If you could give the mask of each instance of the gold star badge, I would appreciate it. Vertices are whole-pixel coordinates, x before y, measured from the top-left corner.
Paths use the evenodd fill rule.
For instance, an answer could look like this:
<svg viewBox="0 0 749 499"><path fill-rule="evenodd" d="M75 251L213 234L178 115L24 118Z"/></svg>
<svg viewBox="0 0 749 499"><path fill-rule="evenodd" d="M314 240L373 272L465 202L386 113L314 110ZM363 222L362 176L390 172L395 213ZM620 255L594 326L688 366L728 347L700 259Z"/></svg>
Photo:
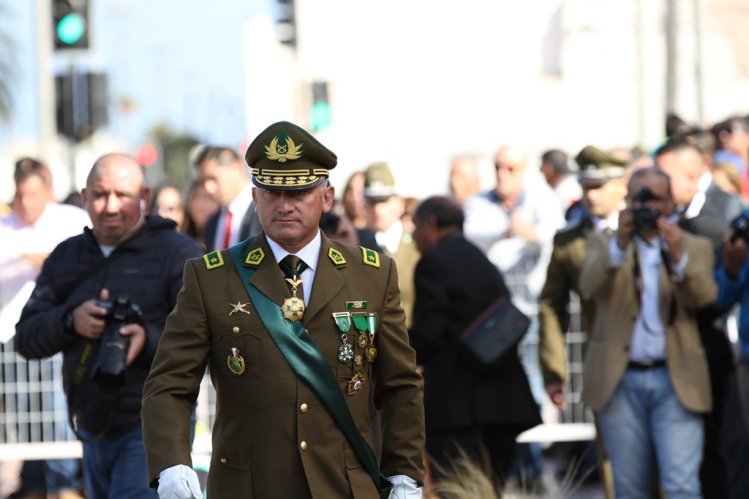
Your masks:
<svg viewBox="0 0 749 499"><path fill-rule="evenodd" d="M239 301L235 304L231 303L229 304L232 308L233 309L229 312L229 316L233 315L235 313L240 312L244 313L248 315L251 315L249 311L244 308L250 303L241 303L241 301Z"/></svg>

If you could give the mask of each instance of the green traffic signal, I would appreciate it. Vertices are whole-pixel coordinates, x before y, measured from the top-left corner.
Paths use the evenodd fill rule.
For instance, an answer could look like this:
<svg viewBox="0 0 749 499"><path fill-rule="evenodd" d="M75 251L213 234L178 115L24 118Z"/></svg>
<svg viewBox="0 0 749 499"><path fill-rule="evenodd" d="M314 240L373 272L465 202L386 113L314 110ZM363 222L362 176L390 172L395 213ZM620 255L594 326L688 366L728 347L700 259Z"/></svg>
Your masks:
<svg viewBox="0 0 749 499"><path fill-rule="evenodd" d="M58 23L56 27L56 34L58 39L65 44L69 45L73 45L79 42L86 32L86 24L83 16L77 13L71 13L64 16Z"/></svg>
<svg viewBox="0 0 749 499"><path fill-rule="evenodd" d="M332 110L330 104L324 101L317 101L312 105L311 112L311 126L313 131L319 131L329 126L332 122Z"/></svg>

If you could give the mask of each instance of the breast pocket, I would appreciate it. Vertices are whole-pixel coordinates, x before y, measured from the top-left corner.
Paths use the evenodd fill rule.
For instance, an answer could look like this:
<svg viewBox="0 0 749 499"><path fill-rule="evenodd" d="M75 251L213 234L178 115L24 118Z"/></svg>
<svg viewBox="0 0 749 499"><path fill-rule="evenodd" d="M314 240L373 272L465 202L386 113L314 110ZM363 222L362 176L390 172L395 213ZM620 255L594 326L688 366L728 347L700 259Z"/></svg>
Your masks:
<svg viewBox="0 0 749 499"><path fill-rule="evenodd" d="M251 332L231 332L239 327L235 325L229 327L229 332L221 334L214 342L212 356L214 371L225 377L233 378L250 377L262 377L262 353L261 340L258 334Z"/></svg>

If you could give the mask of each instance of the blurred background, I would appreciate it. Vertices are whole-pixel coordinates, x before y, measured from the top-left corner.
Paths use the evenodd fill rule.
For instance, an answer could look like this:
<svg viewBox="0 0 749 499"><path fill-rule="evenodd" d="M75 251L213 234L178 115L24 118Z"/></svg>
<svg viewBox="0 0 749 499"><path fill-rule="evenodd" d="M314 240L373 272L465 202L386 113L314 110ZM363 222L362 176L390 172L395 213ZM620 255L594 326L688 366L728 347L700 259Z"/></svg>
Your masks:
<svg viewBox="0 0 749 499"><path fill-rule="evenodd" d="M165 177L182 184L193 174L187 158L194 144L210 142L244 149L249 139L274 120L290 119L315 132L340 158L332 180L339 189L349 173L377 160L389 161L405 194L419 197L447 191L449 158L463 152L487 157L484 179L489 186L494 176L488 159L502 142L521 145L533 154L553 145L574 152L590 142L606 148L639 146L647 150L661 142L665 114L672 110L689 122L707 125L732 114L749 112L749 3L742 0L540 0L529 2L465 0L450 2L419 0L159 0L0 0L0 169L7 172L20 155L40 157L52 167L59 198L79 188L95 156L116 148L137 155L154 184ZM1 183L0 199L9 200L14 186Z"/></svg>

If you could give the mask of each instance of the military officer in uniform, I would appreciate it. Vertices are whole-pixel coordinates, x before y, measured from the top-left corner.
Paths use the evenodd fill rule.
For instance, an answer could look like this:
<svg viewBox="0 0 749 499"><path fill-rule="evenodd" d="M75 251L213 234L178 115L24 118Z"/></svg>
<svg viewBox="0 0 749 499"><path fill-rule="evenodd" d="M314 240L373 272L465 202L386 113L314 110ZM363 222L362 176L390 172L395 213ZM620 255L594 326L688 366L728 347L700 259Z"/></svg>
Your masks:
<svg viewBox="0 0 749 499"><path fill-rule="evenodd" d="M586 146L576 157L580 170L579 178L582 186L584 215L570 226L558 232L554 237L552 253L547 270L547 277L539 299L539 360L546 390L553 403L561 409L565 409L563 393L567 378L567 353L564 334L569 327L569 315L567 311L571 291L578 294L578 278L585 252L586 242L591 232L617 229L618 214L624 203L627 191L626 187L624 162L593 146ZM589 333L594 311L591 300L581 299L581 319L583 331ZM601 461L601 473L609 497L613 497L611 485L609 466L605 461ZM601 446L598 453L602 455Z"/></svg>
<svg viewBox="0 0 749 499"><path fill-rule="evenodd" d="M402 221L405 210L405 199L398 194L394 177L387 163L383 162L378 162L369 165L365 171L365 181L364 192L368 222L370 226L375 232L376 241L386 254L394 259L399 272L399 282L402 304L406 314L406 321L407 327L412 327L412 318L415 295L414 288L414 272L420 256L412 237L411 231L406 229Z"/></svg>
<svg viewBox="0 0 749 499"><path fill-rule="evenodd" d="M212 434L212 456L207 487L210 498L369 498L388 497L413 499L422 497L424 441L423 380L416 370L415 355L408 341L394 260L371 250L331 241L317 229L321 214L330 209L335 192L328 182L328 172L336 166L337 156L306 132L292 123L280 122L267 127L250 145L245 156L253 175L253 196L263 232L234 246L185 263L184 286L166 326L144 393L142 415L150 478L163 498L201 498L197 477L190 466L189 422L206 364L217 392L216 419Z"/></svg>

